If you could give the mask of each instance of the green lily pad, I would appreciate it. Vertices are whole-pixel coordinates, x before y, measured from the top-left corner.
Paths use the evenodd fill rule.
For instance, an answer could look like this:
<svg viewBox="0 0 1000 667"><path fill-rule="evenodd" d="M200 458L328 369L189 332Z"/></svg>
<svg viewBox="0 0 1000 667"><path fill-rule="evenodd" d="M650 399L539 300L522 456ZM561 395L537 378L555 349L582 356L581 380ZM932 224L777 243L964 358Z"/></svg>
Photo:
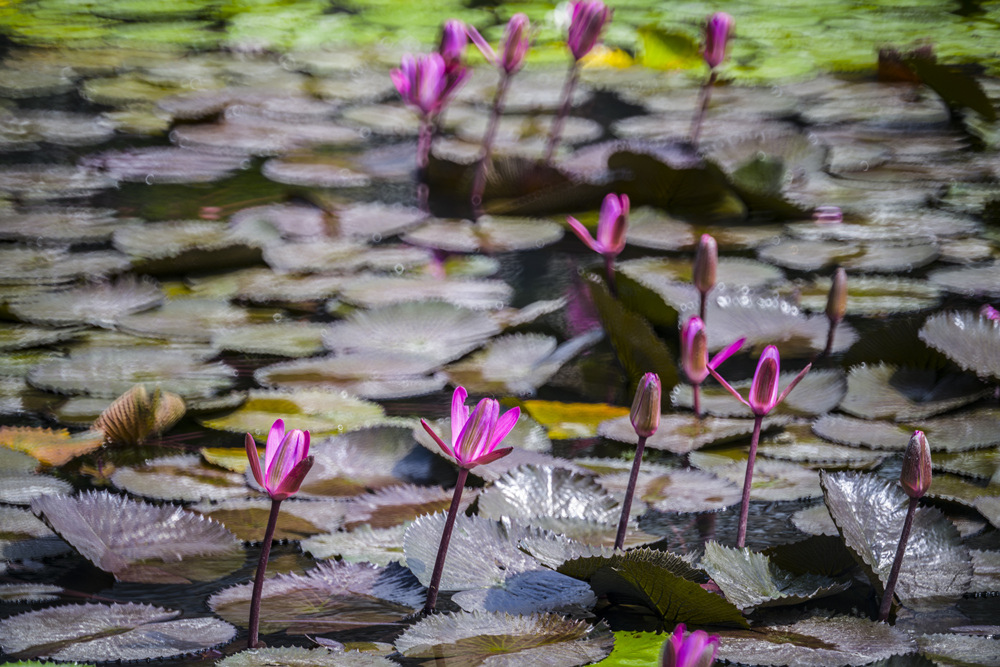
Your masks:
<svg viewBox="0 0 1000 667"><path fill-rule="evenodd" d="M614 648L609 656L600 662L594 663L596 667L647 667L654 664L661 659L661 654L667 635L662 633L621 631L614 633Z"/></svg>
<svg viewBox="0 0 1000 667"><path fill-rule="evenodd" d="M56 532L98 567L113 574L117 580L150 583L189 583L193 581L210 581L230 573L243 564L244 553L238 540L221 525L178 507L167 505L155 506L102 492L88 492L75 497L61 496L42 496L32 502L32 510L43 517Z"/></svg>
<svg viewBox="0 0 1000 667"><path fill-rule="evenodd" d="M821 476L826 504L845 542L862 565L873 585L881 595L891 568L909 499L898 486L871 475L822 472ZM894 594L907 606L919 609L945 605L958 598L970 587L972 576L972 564L968 549L961 543L957 530L938 510L924 507L917 510Z"/></svg>
<svg viewBox="0 0 1000 667"><path fill-rule="evenodd" d="M716 542L708 542L705 546L705 553L700 563L702 567L722 590L728 600L744 611L762 607L791 605L839 593L851 586L851 580L839 581L819 575L795 575L775 565L767 555L753 552L747 548L739 549L728 548Z"/></svg>

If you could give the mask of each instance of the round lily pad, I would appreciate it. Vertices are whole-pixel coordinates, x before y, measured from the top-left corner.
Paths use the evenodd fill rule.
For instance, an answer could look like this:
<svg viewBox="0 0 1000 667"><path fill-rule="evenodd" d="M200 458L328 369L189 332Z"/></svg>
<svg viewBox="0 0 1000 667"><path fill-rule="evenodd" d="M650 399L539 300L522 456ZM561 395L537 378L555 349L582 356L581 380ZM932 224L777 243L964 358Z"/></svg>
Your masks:
<svg viewBox="0 0 1000 667"><path fill-rule="evenodd" d="M685 454L710 444L720 444L741 438L753 432L754 424L752 419L732 419L712 417L704 417L699 420L694 415L680 414L666 414L661 416L659 427L655 433L647 439L646 446L671 452L677 454ZM602 423L598 428L598 435L622 442L638 444L638 437L628 417L620 417ZM769 419L764 422L764 429L781 421Z"/></svg>
<svg viewBox="0 0 1000 667"><path fill-rule="evenodd" d="M270 647L243 651L227 657L216 663L216 667L269 667L275 665L281 665L285 667L393 667L396 663L384 657L354 650L343 652L332 651L324 647L310 649L301 647Z"/></svg>
<svg viewBox="0 0 1000 667"><path fill-rule="evenodd" d="M513 289L505 283L497 280L443 280L427 277L360 276L346 282L342 289L341 296L347 302L366 308L373 308L406 302L429 301L444 301L454 305L476 310L497 310L505 307L513 296Z"/></svg>
<svg viewBox="0 0 1000 667"><path fill-rule="evenodd" d="M927 310L937 305L940 300L940 289L928 282L887 276L873 277L851 275L847 283L848 293L846 314L851 315L878 316ZM830 278L818 278L808 284L796 286L793 291L797 297L799 306L813 312L825 312L831 283Z"/></svg>
<svg viewBox="0 0 1000 667"><path fill-rule="evenodd" d="M690 259L650 257L634 260L628 260L619 264L620 271L656 292L667 283L691 284L693 265ZM780 282L785 278L781 270L765 263L743 258L720 257L717 269L717 285L731 291L741 287L761 287ZM664 295L669 304L678 305Z"/></svg>
<svg viewBox="0 0 1000 667"><path fill-rule="evenodd" d="M367 175L351 169L343 165L340 160L332 160L324 156L296 156L289 158L271 158L262 167L261 172L267 178L278 183L307 187L336 189L365 187L371 185L371 178Z"/></svg>
<svg viewBox="0 0 1000 667"><path fill-rule="evenodd" d="M275 364L256 370L255 377L261 385L282 388L322 388L328 390L341 390L362 398L381 400L413 397L433 393L444 388L446 381L443 374L425 375L435 366L434 361L410 352L387 352L365 351L359 353L304 359L291 362Z"/></svg>
<svg viewBox="0 0 1000 667"><path fill-rule="evenodd" d="M508 472L483 493L479 499L479 511L483 517L498 519L507 516L528 524L533 523L532 519L540 517L593 520L598 522L615 523L621 512L618 502L605 492L593 479L559 468L527 466Z"/></svg>
<svg viewBox="0 0 1000 667"><path fill-rule="evenodd" d="M323 145L328 146L348 146L357 144L363 139L358 131L328 122L307 122L299 123L282 121L255 114L239 115L229 113L222 123L212 124L184 125L174 128L171 139L182 148L212 152L219 152L234 156L262 156L279 155L297 149Z"/></svg>
<svg viewBox="0 0 1000 667"><path fill-rule="evenodd" d="M149 147L115 151L89 156L84 160L84 164L109 174L119 181L144 183L148 185L163 183L202 183L222 180L238 170L247 168L250 164L241 157L172 147Z"/></svg>
<svg viewBox="0 0 1000 667"><path fill-rule="evenodd" d="M321 323L303 322L277 322L273 323L254 324L230 328L215 333L212 338L212 346L218 349L242 352L248 354L267 354L288 357L307 357L323 352L322 336L327 327Z"/></svg>
<svg viewBox="0 0 1000 667"><path fill-rule="evenodd" d="M168 300L163 306L154 310L119 317L117 323L119 329L138 335L171 340L208 343L213 335L230 327L248 324L249 314L246 310L221 300L191 299Z"/></svg>
<svg viewBox="0 0 1000 667"><path fill-rule="evenodd" d="M133 494L159 500L197 501L202 500L221 500L229 498L241 498L253 494L247 487L242 475L208 466L196 455L181 455L149 460L141 465L117 468L111 477L112 483L117 487Z"/></svg>
<svg viewBox="0 0 1000 667"><path fill-rule="evenodd" d="M132 267L128 257L118 252L112 251L74 252L59 248L34 248L17 246L0 250L0 284L56 284L70 282L76 279L85 277L91 279L115 275Z"/></svg>
<svg viewBox="0 0 1000 667"><path fill-rule="evenodd" d="M34 295L11 305L11 310L20 319L28 322L58 326L85 324L97 326L112 327L121 316L153 308L161 304L164 298L158 286L150 281L142 281L129 277L113 283L98 283L66 291L55 291Z"/></svg>
<svg viewBox="0 0 1000 667"><path fill-rule="evenodd" d="M796 528L809 535L839 536L837 526L834 522L825 504L819 504L796 512L792 517L792 521Z"/></svg>
<svg viewBox="0 0 1000 667"><path fill-rule="evenodd" d="M921 243L891 244L884 242L868 244L822 241L788 240L759 250L760 259L788 268L801 271L815 271L836 266L840 266L852 271L893 273L910 271L933 262L939 256L939 249L936 243Z"/></svg>
<svg viewBox="0 0 1000 667"><path fill-rule="evenodd" d="M750 494L751 500L766 501L774 501L797 500L818 497L822 495L817 471L789 462L764 459L756 459ZM745 462L737 462L724 466L717 466L710 469L713 474L742 487L745 478L746 468Z"/></svg>
<svg viewBox="0 0 1000 667"><path fill-rule="evenodd" d="M474 223L467 221L443 221L429 222L403 235L403 240L416 245L455 252L478 252L492 253L536 249L558 242L564 234L561 226L548 220L506 218L483 216Z"/></svg>
<svg viewBox="0 0 1000 667"><path fill-rule="evenodd" d="M676 250L693 247L696 241L693 229L688 223L675 219L663 212L650 207L639 207L630 211L626 242L630 245L661 250Z"/></svg>
<svg viewBox="0 0 1000 667"><path fill-rule="evenodd" d="M0 351L6 351L45 346L51 345L75 338L82 331L77 327L68 327L55 329L16 324L0 324Z"/></svg>
<svg viewBox="0 0 1000 667"><path fill-rule="evenodd" d="M372 528L367 524L358 526L349 532L324 533L301 541L301 549L315 558L337 558L346 562L368 562L380 566L385 566L393 562L406 563L401 544L408 524L402 524L385 528Z"/></svg>
<svg viewBox="0 0 1000 667"><path fill-rule="evenodd" d="M973 371L982 378L1000 378L1000 364L997 360L1000 349L1000 321L990 319L971 312L942 312L929 317L919 332L920 339L932 347L942 352L964 369Z"/></svg>
<svg viewBox="0 0 1000 667"><path fill-rule="evenodd" d="M975 664L984 665L993 665L1000 664L1000 641L993 637L967 635L959 634L936 634L927 634L917 637L917 641L921 654L936 664L947 665Z"/></svg>
<svg viewBox="0 0 1000 667"><path fill-rule="evenodd" d="M1000 278L1000 262L994 262L966 267L946 268L933 271L928 275L928 279L933 283L949 291L969 296L979 296L996 297L1000 296L1000 290L997 286Z"/></svg>
<svg viewBox="0 0 1000 667"><path fill-rule="evenodd" d="M72 492L72 485L61 479L48 475L44 475L21 471L0 472L0 502L17 505L28 505L35 501L50 495L67 494Z"/></svg>
<svg viewBox="0 0 1000 667"><path fill-rule="evenodd" d="M741 500L741 489L735 484L708 472L692 469L683 469L654 473L647 472L648 465L640 469L640 478L636 486L637 497L649 505L651 509L664 513L716 512L736 504ZM611 476L604 476L599 479L601 485L624 493L628 478L626 472Z"/></svg>
<svg viewBox="0 0 1000 667"><path fill-rule="evenodd" d="M201 270L217 270L225 267L242 266L259 262L261 257L260 250L233 232L226 224L210 221L182 220L147 224L117 230L113 237L113 245L131 258L135 266L145 273L154 274L172 274Z"/></svg>
<svg viewBox="0 0 1000 667"><path fill-rule="evenodd" d="M818 464L822 464L826 467L870 468L882 462L886 457L885 453L843 445L833 444L816 436L809 424L795 424L787 426L778 434L763 437L758 450L759 454L768 458Z"/></svg>
<svg viewBox="0 0 1000 667"><path fill-rule="evenodd" d="M846 412L867 419L891 418L897 421L908 421L930 417L972 403L989 393L975 377L913 368L902 368L883 363L876 365L853 366L848 373L848 391L839 407Z"/></svg>

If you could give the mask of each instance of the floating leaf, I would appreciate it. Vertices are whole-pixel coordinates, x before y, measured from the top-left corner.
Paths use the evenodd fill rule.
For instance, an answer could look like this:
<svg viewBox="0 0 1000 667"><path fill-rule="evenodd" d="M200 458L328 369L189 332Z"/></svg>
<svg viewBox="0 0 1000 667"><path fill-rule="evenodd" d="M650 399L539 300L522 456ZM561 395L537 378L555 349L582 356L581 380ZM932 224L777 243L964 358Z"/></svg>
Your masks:
<svg viewBox="0 0 1000 667"><path fill-rule="evenodd" d="M228 498L240 498L252 495L252 491L246 487L243 475L207 466L198 455L180 455L149 460L138 466L120 467L110 476L114 485L133 494L160 500L198 501L203 500L220 500Z"/></svg>
<svg viewBox="0 0 1000 667"><path fill-rule="evenodd" d="M264 386L281 388L314 388L333 391L338 389L362 398L375 399L395 399L429 394L444 388L446 381L443 373L427 374L437 366L434 359L410 352L386 352L367 350L357 353L305 359L271 365L257 370L254 375L258 382Z"/></svg>
<svg viewBox="0 0 1000 667"><path fill-rule="evenodd" d="M345 301L366 308L372 308L413 301L444 301L458 306L476 310L497 310L506 306L513 296L513 289L502 281L464 280L441 280L436 278L360 276L344 284L341 295Z"/></svg>
<svg viewBox="0 0 1000 667"><path fill-rule="evenodd" d="M718 654L719 659L736 663L773 666L792 665L807 667L861 666L896 655L904 655L914 651L913 641L902 631L886 624L852 616L836 616L821 612L813 612L812 616L790 624L757 627L748 632L721 631L721 641Z"/></svg>
<svg viewBox="0 0 1000 667"><path fill-rule="evenodd" d="M894 557L909 498L898 487L874 476L843 473L828 474L823 472L821 476L826 503L842 537L862 565L878 592L883 591ZM961 544L957 530L938 510L924 507L916 510L912 531L897 580L896 594L905 605L917 608L940 606L958 598L969 588L972 576L971 558L967 548Z"/></svg>
<svg viewBox="0 0 1000 667"><path fill-rule="evenodd" d="M761 259L788 268L801 271L818 271L839 266L851 271L893 273L908 272L931 263L939 256L939 246L933 242L888 243L884 241L870 243L847 243L840 241L810 241L798 239L790 239L762 249L759 253Z"/></svg>
<svg viewBox="0 0 1000 667"><path fill-rule="evenodd" d="M976 499L974 504L976 508L983 516L987 518L994 527L1000 527L1000 497L994 496L983 496Z"/></svg>
<svg viewBox="0 0 1000 667"><path fill-rule="evenodd" d="M883 453L849 446L832 444L814 435L809 424L796 424L785 427L780 433L762 439L757 453L768 458L810 463L820 463L828 467L870 468L882 462L887 456Z"/></svg>
<svg viewBox="0 0 1000 667"><path fill-rule="evenodd" d="M0 519L4 528L0 536L0 559L7 561L33 560L63 554L71 550L69 546L28 510L15 507L0 506Z"/></svg>
<svg viewBox="0 0 1000 667"><path fill-rule="evenodd" d="M0 249L0 285L11 285L36 284L51 285L70 282L82 278L95 279L120 273L130 268L132 264L125 255L114 251L73 252L60 248L36 248L18 246Z"/></svg>
<svg viewBox="0 0 1000 667"><path fill-rule="evenodd" d="M226 224L210 221L183 220L148 224L121 229L115 232L112 242L116 248L132 258L134 264L142 273L155 274L174 274L186 271L209 270L259 263L261 257L260 250L237 235Z"/></svg>
<svg viewBox="0 0 1000 667"><path fill-rule="evenodd" d="M322 334L328 328L325 324L309 322L277 322L234 327L215 333L211 340L212 346L218 349L240 352L247 354L265 354L289 357L307 357L315 355L323 351Z"/></svg>
<svg viewBox="0 0 1000 667"><path fill-rule="evenodd" d="M80 334L81 329L77 327L70 327L55 329L16 324L0 324L0 351L20 350L27 348L40 347L54 344L73 339Z"/></svg>
<svg viewBox="0 0 1000 667"><path fill-rule="evenodd" d="M619 504L590 478L559 468L525 466L506 473L479 497L479 510L481 515L487 518L500 519L504 517L531 524L533 519L545 518L593 520L599 522L614 523L620 514Z"/></svg>
<svg viewBox="0 0 1000 667"><path fill-rule="evenodd" d="M712 417L705 417L700 420L692 414L666 414L661 416L660 424L655 433L647 439L646 446L678 454L685 454L710 444L720 444L736 440L753 432L754 424L752 419L731 419ZM628 418L620 417L602 423L598 429L598 434L604 437L636 445L639 439ZM767 429L782 423L783 419L766 419L763 423L763 428Z"/></svg>
<svg viewBox="0 0 1000 667"><path fill-rule="evenodd" d="M740 486L710 473L692 469L679 469L657 474L648 472L649 468L645 466L640 471L640 475L636 488L637 495L652 509L663 513L680 512L716 512L736 504L741 500ZM623 472L613 476L604 476L599 479L602 486L623 495L628 482L628 473Z"/></svg>
<svg viewBox="0 0 1000 667"><path fill-rule="evenodd" d="M67 494L72 492L72 485L65 481L48 475L41 475L30 472L0 472L0 502L19 505L28 505L49 495Z"/></svg>
<svg viewBox="0 0 1000 667"><path fill-rule="evenodd" d="M135 386L114 401L103 411L94 424L94 428L103 432L105 441L113 444L126 445L138 445L144 443L148 438L160 435L168 430L182 418L186 411L184 401L179 395L156 388L151 396L144 384Z"/></svg>
<svg viewBox="0 0 1000 667"><path fill-rule="evenodd" d="M220 154L216 152L203 152L174 147L148 147L106 152L88 156L81 162L86 166L99 169L120 181L144 183L148 185L167 183L203 183L220 180L228 177L235 171L249 166L242 158Z"/></svg>
<svg viewBox="0 0 1000 667"><path fill-rule="evenodd" d="M836 594L850 587L851 581L838 581L819 575L795 575L776 566L768 556L744 548L740 549L726 548L713 540L705 544L705 553L700 564L722 590L728 600L744 611L762 607L790 605Z"/></svg>
<svg viewBox="0 0 1000 667"><path fill-rule="evenodd" d="M595 667L647 667L660 661L663 648L668 636L662 633L644 632L629 632L623 631L614 633L614 648L609 656L603 661L595 663Z"/></svg>
<svg viewBox="0 0 1000 667"><path fill-rule="evenodd" d="M848 391L839 408L856 416L871 419L890 418L898 421L909 421L927 418L973 402L986 395L988 391L976 379L963 374L941 373L930 370L901 367L884 364L853 366L848 373Z"/></svg>
<svg viewBox="0 0 1000 667"><path fill-rule="evenodd" d="M36 584L20 583L18 584L6 584L0 585L0 600L10 603L15 602L46 602L58 599L59 594L64 590L61 587L47 584Z"/></svg>
<svg viewBox="0 0 1000 667"><path fill-rule="evenodd" d="M556 223L547 220L506 218L483 216L474 223L466 221L445 221L429 222L403 236L404 241L421 246L455 252L476 252L493 253L543 248L560 240L563 235L563 228Z"/></svg>
<svg viewBox="0 0 1000 667"><path fill-rule="evenodd" d="M762 459L758 459L755 464L750 496L751 500L766 501L795 500L822 496L817 472L794 463ZM712 468L712 473L742 487L747 465L743 462L736 462L731 464Z"/></svg>
<svg viewBox="0 0 1000 667"><path fill-rule="evenodd" d="M395 624L416 611L423 603L426 592L407 570L394 563L383 569L367 563L322 562L304 574L281 574L264 579L260 613L260 628L262 635L282 631L292 634L317 634L383 624ZM247 627L252 583L245 583L221 590L209 598L208 605L216 614L242 627Z"/></svg>
<svg viewBox="0 0 1000 667"><path fill-rule="evenodd" d="M67 429L55 430L36 427L5 427L0 427L0 445L26 453L45 465L60 466L77 457L95 450L101 446L102 442L99 434L89 431L71 436Z"/></svg>
<svg viewBox="0 0 1000 667"><path fill-rule="evenodd" d="M235 498L217 502L200 502L189 509L220 523L244 542L260 542L263 536L263 527L267 525L271 504L270 499L244 499ZM329 503L306 502L291 500L282 504L275 529L274 540L302 540L330 528L331 516L337 517L334 523L339 525L343 512L342 508Z"/></svg>
<svg viewBox="0 0 1000 667"><path fill-rule="evenodd" d="M626 416L629 412L628 408L597 403L564 403L555 401L525 400L521 404L529 414L546 428L550 439L570 439L592 437L596 436L598 425L608 419Z"/></svg>
<svg viewBox="0 0 1000 667"><path fill-rule="evenodd" d="M169 301L158 309L141 313L123 316L117 321L117 327L122 330L142 336L189 342L209 343L214 335L231 327L247 324L249 317L248 311L220 300L190 298L186 299Z"/></svg>
<svg viewBox="0 0 1000 667"><path fill-rule="evenodd" d="M301 549L315 558L338 558L345 562L368 562L380 566L385 566L393 562L406 563L402 545L408 523L386 528L374 529L367 525L360 525L350 532L339 532L316 535L302 541Z"/></svg>
<svg viewBox="0 0 1000 667"><path fill-rule="evenodd" d="M373 528L385 528L407 523L422 515L445 511L451 504L453 492L437 487L422 487L414 485L399 485L381 489L372 493L359 495L344 501L345 520L345 529L351 530L360 524L366 524ZM459 511L465 511L476 498L478 493L476 489L466 489L458 506Z"/></svg>
<svg viewBox="0 0 1000 667"><path fill-rule="evenodd" d="M920 339L935 349L939 350L958 364L961 368L972 371L982 378L1000 378L1000 364L997 360L1000 355L1000 323L971 312L942 312L929 317L919 332Z"/></svg>
<svg viewBox="0 0 1000 667"><path fill-rule="evenodd" d="M939 269L931 272L928 276L929 281L949 291L968 296L991 297L1000 296L1000 290L996 286L1000 277L1000 262L994 261L986 264Z"/></svg>
<svg viewBox="0 0 1000 667"><path fill-rule="evenodd" d="M113 574L117 580L150 583L185 583L212 580L230 573L242 564L244 556L239 543L234 536L218 524L181 508L170 506L155 506L102 492L88 492L75 497L61 496L43 496L32 502L32 510L43 517L56 532L98 567Z"/></svg>
<svg viewBox="0 0 1000 667"><path fill-rule="evenodd" d="M435 658L460 667L494 663L517 667L543 664L552 667L570 667L594 662L605 657L611 652L614 636L605 625L592 626L581 620L572 620L553 614L515 615L474 611L432 615L420 620L396 639L395 648L409 658Z"/></svg>
<svg viewBox="0 0 1000 667"><path fill-rule="evenodd" d="M994 637L936 633L918 636L916 640L922 655L931 660L937 665L1000 665L1000 642Z"/></svg>
<svg viewBox="0 0 1000 667"><path fill-rule="evenodd" d="M31 296L12 305L11 309L17 317L25 321L54 326L63 326L81 324L111 327L120 316L152 308L160 304L164 298L158 286L150 282L141 282L134 278L127 278L114 283L94 284L67 291L53 291Z"/></svg>
<svg viewBox="0 0 1000 667"><path fill-rule="evenodd" d="M27 657L43 657L64 661L85 660L102 662L147 660L192 654L229 642L236 636L236 629L228 623L212 618L175 618L182 613L145 604L128 603L111 605L91 604L73 604L27 612L0 621L0 645L6 653Z"/></svg>
<svg viewBox="0 0 1000 667"><path fill-rule="evenodd" d="M267 667L278 665L285 667L394 667L396 663L384 657L352 650L344 652L332 651L323 647L311 649L300 647L271 647L243 651L227 657L216 663L216 667Z"/></svg>
<svg viewBox="0 0 1000 667"><path fill-rule="evenodd" d="M848 292L846 314L851 315L877 316L921 311L935 307L941 300L941 290L927 281L906 279L888 276L871 277L850 275L847 286ZM830 278L817 278L805 285L798 284L794 287L799 306L813 312L821 312L825 311L831 284Z"/></svg>

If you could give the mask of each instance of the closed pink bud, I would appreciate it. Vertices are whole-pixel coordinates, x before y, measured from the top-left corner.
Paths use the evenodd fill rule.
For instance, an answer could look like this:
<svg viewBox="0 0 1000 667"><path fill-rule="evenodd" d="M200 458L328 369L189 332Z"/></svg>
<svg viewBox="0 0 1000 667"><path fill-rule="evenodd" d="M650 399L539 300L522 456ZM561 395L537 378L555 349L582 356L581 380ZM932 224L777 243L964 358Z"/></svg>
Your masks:
<svg viewBox="0 0 1000 667"><path fill-rule="evenodd" d="M707 20L705 35L705 45L703 56L707 64L713 69L722 63L726 55L728 43L734 24L733 18L725 12L717 12Z"/></svg>
<svg viewBox="0 0 1000 667"><path fill-rule="evenodd" d="M572 15L567 42L575 60L579 60L593 49L600 37L605 25L609 22L612 12L601 0L578 0L572 4Z"/></svg>
<svg viewBox="0 0 1000 667"><path fill-rule="evenodd" d="M695 254L692 281L701 294L707 294L716 284L718 261L718 250L716 240L709 234L702 234Z"/></svg>
<svg viewBox="0 0 1000 667"><path fill-rule="evenodd" d="M444 24L440 43L438 51L444 60L447 69L451 69L456 66L460 66L468 40L465 24L461 20L450 19Z"/></svg>
<svg viewBox="0 0 1000 667"><path fill-rule="evenodd" d="M529 34L530 25L528 17L521 12L511 17L507 25L503 43L501 65L507 73L513 73L521 69L530 45Z"/></svg>
<svg viewBox="0 0 1000 667"><path fill-rule="evenodd" d="M709 376L708 360L707 339L704 323L699 317L691 317L683 326L681 332L681 357L682 367L689 380L692 384L699 385Z"/></svg>
<svg viewBox="0 0 1000 667"><path fill-rule="evenodd" d="M931 485L932 471L931 453L927 439L922 431L917 430L913 434L904 453L903 462L900 478L901 486L908 496L912 498L919 498L923 496Z"/></svg>
<svg viewBox="0 0 1000 667"><path fill-rule="evenodd" d="M831 323L836 324L843 320L847 309L847 280L846 271L842 268L838 268L834 275L828 297L826 309L826 314Z"/></svg>
<svg viewBox="0 0 1000 667"><path fill-rule="evenodd" d="M661 667L710 667L714 662L721 638L717 635L708 635L704 630L698 630L687 634L685 624L679 624L664 643L661 658Z"/></svg>
<svg viewBox="0 0 1000 667"><path fill-rule="evenodd" d="M777 348L768 344L761 356L752 381L748 402L755 415L765 415L778 404L778 385L780 370L780 359Z"/></svg>
<svg viewBox="0 0 1000 667"><path fill-rule="evenodd" d="M630 419L636 433L641 437L651 437L656 431L660 422L662 389L660 379L656 373L646 373L639 382L630 413Z"/></svg>
<svg viewBox="0 0 1000 667"><path fill-rule="evenodd" d="M991 320L996 321L1000 321L1000 311L999 311L989 304L984 304L980 309L979 313L980 317Z"/></svg>

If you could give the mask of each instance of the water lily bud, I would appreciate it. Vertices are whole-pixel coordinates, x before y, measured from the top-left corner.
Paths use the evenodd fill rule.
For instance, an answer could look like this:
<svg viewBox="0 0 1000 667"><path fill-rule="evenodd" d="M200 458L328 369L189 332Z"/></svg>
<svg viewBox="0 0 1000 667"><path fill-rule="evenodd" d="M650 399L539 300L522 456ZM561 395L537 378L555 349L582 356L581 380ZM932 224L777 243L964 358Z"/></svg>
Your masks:
<svg viewBox="0 0 1000 667"><path fill-rule="evenodd" d="M681 345L681 362L683 370L692 384L701 384L709 375L708 362L707 338L704 323L700 318L695 316L690 318L682 327L680 339Z"/></svg>
<svg viewBox="0 0 1000 667"><path fill-rule="evenodd" d="M834 274L828 298L826 309L826 314L831 323L836 324L843 320L846 313L847 303L847 282L846 271L842 268L838 268Z"/></svg>
<svg viewBox="0 0 1000 667"><path fill-rule="evenodd" d="M734 25L734 20L730 15L724 12L718 12L709 17L706 25L705 38L705 45L703 56L707 64L713 69L722 63L725 58L729 39Z"/></svg>
<svg viewBox="0 0 1000 667"><path fill-rule="evenodd" d="M980 309L979 312L980 317L994 321L1000 321L1000 311L999 311L989 304L983 304Z"/></svg>
<svg viewBox="0 0 1000 667"><path fill-rule="evenodd" d="M707 234L703 234L697 247L693 270L693 283L702 294L706 294L715 286L718 263L718 253L717 244L714 238Z"/></svg>
<svg viewBox="0 0 1000 667"><path fill-rule="evenodd" d="M777 348L769 344L762 353L752 381L748 402L755 415L765 415L778 404L778 391L780 368L780 358Z"/></svg>
<svg viewBox="0 0 1000 667"><path fill-rule="evenodd" d="M921 498L930 487L932 475L931 452L925 435L922 431L916 430L910 439L904 454L900 480L901 485L908 496L912 498Z"/></svg>
<svg viewBox="0 0 1000 667"><path fill-rule="evenodd" d="M517 71L522 67L530 45L529 34L530 23L528 17L521 12L512 16L507 25L503 42L501 65L507 73L512 73Z"/></svg>
<svg viewBox="0 0 1000 667"><path fill-rule="evenodd" d="M709 635L701 629L687 634L684 623L678 625L664 643L661 658L661 667L709 667L714 664L715 659L720 643L720 637L716 635Z"/></svg>
<svg viewBox="0 0 1000 667"><path fill-rule="evenodd" d="M631 422L636 433L641 437L651 437L656 431L659 424L661 409L661 398L662 392L660 380L656 373L646 373L640 381L635 395L630 415Z"/></svg>
<svg viewBox="0 0 1000 667"><path fill-rule="evenodd" d="M440 43L438 51L444 60L448 71L461 63L468 40L465 24L461 20L451 19L444 24Z"/></svg>
<svg viewBox="0 0 1000 667"><path fill-rule="evenodd" d="M579 60L593 49L600 37L602 31L611 18L612 11L600 0L579 0L572 4L572 14L567 42L575 60Z"/></svg>
<svg viewBox="0 0 1000 667"><path fill-rule="evenodd" d="M840 207L829 205L823 205L815 208L813 212L813 220L818 224L837 224L843 222L843 215Z"/></svg>

